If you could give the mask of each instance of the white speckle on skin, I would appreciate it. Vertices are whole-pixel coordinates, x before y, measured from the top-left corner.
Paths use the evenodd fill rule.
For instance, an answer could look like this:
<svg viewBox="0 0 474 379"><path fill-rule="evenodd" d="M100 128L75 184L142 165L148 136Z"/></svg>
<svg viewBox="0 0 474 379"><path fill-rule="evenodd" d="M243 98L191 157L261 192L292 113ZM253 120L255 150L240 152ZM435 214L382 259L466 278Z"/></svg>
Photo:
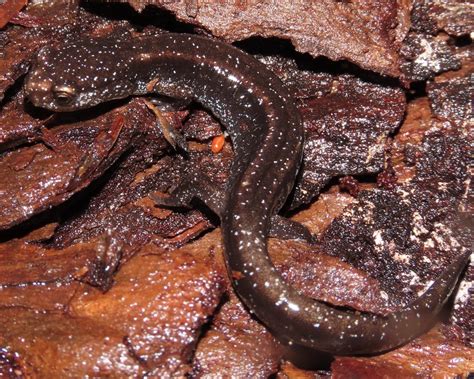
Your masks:
<svg viewBox="0 0 474 379"><path fill-rule="evenodd" d="M291 310L296 312L300 310L300 308L297 304L290 302L288 302L288 306Z"/></svg>

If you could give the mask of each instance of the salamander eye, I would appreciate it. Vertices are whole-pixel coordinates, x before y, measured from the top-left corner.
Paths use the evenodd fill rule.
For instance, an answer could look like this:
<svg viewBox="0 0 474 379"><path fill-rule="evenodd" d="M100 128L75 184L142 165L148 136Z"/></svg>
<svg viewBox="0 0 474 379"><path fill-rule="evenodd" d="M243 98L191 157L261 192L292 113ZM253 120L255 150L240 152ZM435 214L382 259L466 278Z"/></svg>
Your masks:
<svg viewBox="0 0 474 379"><path fill-rule="evenodd" d="M64 85L65 86L56 86L52 88L53 95L58 104L63 105L67 105L71 103L74 99L76 95L75 90L73 87Z"/></svg>

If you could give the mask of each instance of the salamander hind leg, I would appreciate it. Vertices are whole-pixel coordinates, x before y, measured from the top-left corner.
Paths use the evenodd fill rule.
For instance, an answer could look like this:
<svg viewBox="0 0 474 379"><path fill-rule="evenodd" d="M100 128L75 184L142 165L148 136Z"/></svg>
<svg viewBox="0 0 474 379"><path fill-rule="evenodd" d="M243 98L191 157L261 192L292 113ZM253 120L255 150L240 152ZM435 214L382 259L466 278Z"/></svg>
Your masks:
<svg viewBox="0 0 474 379"><path fill-rule="evenodd" d="M203 174L197 171L190 174L186 175L184 180L166 197L159 195L150 194L150 197L154 200L157 205L173 208L192 208L192 204L193 200L197 199L203 203L214 213L220 218L224 210L225 191L213 183ZM284 240L297 240L312 244L317 240L305 226L297 222L275 214L271 219L271 225L269 235L271 237L278 238Z"/></svg>
<svg viewBox="0 0 474 379"><path fill-rule="evenodd" d="M224 191L211 182L205 175L198 171L194 171L193 173L187 174L181 183L173 190L171 192L170 196L166 197L150 194L150 197L154 200L157 205L173 208L192 208L192 204L193 200L198 199L220 218L222 213L224 200Z"/></svg>
<svg viewBox="0 0 474 379"><path fill-rule="evenodd" d="M273 237L285 240L298 240L306 242L312 244L316 242L316 238L311 233L304 225L298 222L292 220L278 215L274 215L271 219L271 225L269 233L270 237Z"/></svg>

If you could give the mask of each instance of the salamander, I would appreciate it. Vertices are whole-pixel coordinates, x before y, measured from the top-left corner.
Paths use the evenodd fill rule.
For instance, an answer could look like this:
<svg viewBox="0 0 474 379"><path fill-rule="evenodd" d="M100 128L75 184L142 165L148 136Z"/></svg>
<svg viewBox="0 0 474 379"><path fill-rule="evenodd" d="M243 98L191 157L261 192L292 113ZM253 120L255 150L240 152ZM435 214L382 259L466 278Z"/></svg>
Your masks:
<svg viewBox="0 0 474 379"><path fill-rule="evenodd" d="M267 240L272 218L279 211L291 190L302 160L304 132L301 118L288 91L277 77L253 57L228 44L199 36L173 33L120 40L105 37L93 39L87 38L64 43L56 47L45 47L40 50L35 63L26 80L26 94L34 105L56 111L74 111L115 99L152 93L197 101L212 112L226 128L231 138L235 155L220 216L227 269L235 290L246 305L273 333L291 342L338 355L369 354L382 352L399 346L426 331L449 296L468 258L463 256L453 262L422 296L402 310L386 315L380 315L343 310L307 297L286 283L273 266L267 252Z"/></svg>

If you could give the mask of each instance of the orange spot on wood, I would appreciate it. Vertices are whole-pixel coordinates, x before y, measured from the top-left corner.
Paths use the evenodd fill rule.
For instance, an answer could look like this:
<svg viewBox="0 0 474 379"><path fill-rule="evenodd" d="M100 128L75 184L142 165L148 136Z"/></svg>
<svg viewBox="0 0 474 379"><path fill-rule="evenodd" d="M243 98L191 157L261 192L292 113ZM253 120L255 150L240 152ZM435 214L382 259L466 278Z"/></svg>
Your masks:
<svg viewBox="0 0 474 379"><path fill-rule="evenodd" d="M211 151L216 154L222 151L223 148L225 144L225 139L224 135L221 135L214 137L211 143Z"/></svg>

